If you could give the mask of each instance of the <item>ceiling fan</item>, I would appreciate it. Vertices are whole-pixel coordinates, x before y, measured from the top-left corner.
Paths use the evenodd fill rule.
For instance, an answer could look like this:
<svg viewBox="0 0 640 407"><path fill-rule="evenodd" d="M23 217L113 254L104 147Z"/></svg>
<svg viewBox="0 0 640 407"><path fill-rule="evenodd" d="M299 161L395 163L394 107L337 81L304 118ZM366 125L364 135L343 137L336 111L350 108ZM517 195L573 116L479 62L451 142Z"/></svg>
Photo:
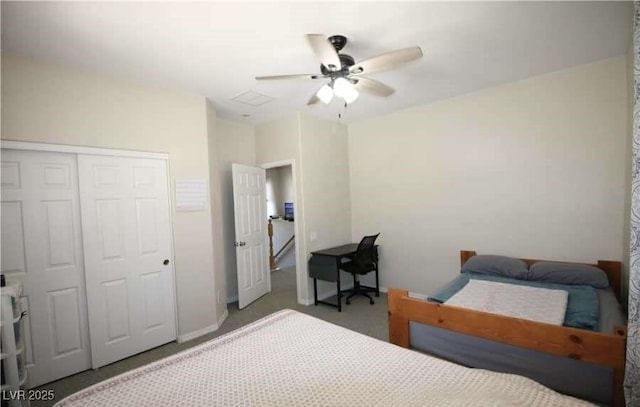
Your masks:
<svg viewBox="0 0 640 407"><path fill-rule="evenodd" d="M378 81L362 76L363 75L393 69L408 62L419 59L423 56L421 48L416 46L385 53L357 63L350 55L339 53L347 43L347 37L340 35L335 35L327 38L320 34L307 34L307 39L314 52L319 58L321 62L320 70L322 74L299 74L255 77L259 81L263 81L287 79L329 79L309 100L308 105L314 105L321 101L326 104L330 102L334 95L343 98L346 104L350 104L357 99L360 91L385 98L396 92L393 88Z"/></svg>

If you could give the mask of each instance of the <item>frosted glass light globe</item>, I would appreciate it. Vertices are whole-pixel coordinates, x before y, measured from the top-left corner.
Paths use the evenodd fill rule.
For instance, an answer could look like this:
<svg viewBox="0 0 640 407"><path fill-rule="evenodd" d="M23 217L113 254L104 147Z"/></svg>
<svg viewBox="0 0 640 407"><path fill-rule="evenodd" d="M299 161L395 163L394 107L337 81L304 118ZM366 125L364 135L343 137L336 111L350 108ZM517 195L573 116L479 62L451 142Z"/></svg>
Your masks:
<svg viewBox="0 0 640 407"><path fill-rule="evenodd" d="M327 104L332 100L334 93L330 86L326 85L325 85L317 92L316 96L324 103Z"/></svg>
<svg viewBox="0 0 640 407"><path fill-rule="evenodd" d="M333 90L336 96L343 98L345 97L343 96L352 90L353 90L353 86L350 81L344 78L337 78L334 82L333 86Z"/></svg>

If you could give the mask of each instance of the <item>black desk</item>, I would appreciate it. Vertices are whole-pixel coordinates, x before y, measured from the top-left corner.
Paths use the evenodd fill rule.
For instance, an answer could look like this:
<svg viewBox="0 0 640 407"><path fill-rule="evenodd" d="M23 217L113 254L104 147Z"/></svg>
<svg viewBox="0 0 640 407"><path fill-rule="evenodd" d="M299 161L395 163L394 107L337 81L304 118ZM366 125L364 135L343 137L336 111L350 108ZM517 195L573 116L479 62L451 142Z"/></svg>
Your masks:
<svg viewBox="0 0 640 407"><path fill-rule="evenodd" d="M358 242L312 252L308 265L310 277L314 279L314 306L319 303L336 307L341 313L341 299L340 266L343 259L348 259L355 255L358 246ZM317 279L325 281L336 282L337 286L337 304L318 300L317 295ZM376 285L375 289L376 296L379 296L378 269L376 266ZM377 257L377 244L374 249Z"/></svg>

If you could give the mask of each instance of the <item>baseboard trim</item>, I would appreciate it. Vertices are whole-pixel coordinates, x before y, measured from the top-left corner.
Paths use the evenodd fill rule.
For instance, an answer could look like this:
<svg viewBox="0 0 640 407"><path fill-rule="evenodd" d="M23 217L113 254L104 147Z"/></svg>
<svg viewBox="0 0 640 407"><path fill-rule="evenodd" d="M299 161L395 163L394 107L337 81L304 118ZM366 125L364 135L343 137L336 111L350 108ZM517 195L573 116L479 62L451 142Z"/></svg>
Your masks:
<svg viewBox="0 0 640 407"><path fill-rule="evenodd" d="M218 324L214 324L196 331L191 332L183 335L179 335L177 339L177 343L182 343L196 338L210 333L215 331L219 328Z"/></svg>
<svg viewBox="0 0 640 407"><path fill-rule="evenodd" d="M179 335L177 338L177 343L182 343L187 341L192 340L201 336L217 331L229 315L227 308L221 317L217 324L214 324L199 330L188 333L183 335Z"/></svg>
<svg viewBox="0 0 640 407"><path fill-rule="evenodd" d="M228 308L227 310L226 308L224 312L222 315L219 320L217 324L216 324L218 328L216 329L219 329L227 318L228 318L229 314Z"/></svg>
<svg viewBox="0 0 640 407"><path fill-rule="evenodd" d="M309 306L314 304L314 300L312 299L298 299L298 302L302 305Z"/></svg>

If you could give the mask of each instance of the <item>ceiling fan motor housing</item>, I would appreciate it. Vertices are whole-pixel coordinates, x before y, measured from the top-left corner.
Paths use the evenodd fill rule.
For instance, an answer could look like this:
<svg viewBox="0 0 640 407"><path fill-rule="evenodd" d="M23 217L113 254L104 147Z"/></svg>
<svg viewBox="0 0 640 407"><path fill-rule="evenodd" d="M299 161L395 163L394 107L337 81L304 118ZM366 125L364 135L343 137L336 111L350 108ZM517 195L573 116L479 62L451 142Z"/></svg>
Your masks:
<svg viewBox="0 0 640 407"><path fill-rule="evenodd" d="M329 77L333 79L340 77L346 77L349 73L349 68L355 64L354 58L349 55L345 54L338 54L340 60L341 66L341 70L337 71L331 71L321 64L320 69L323 75ZM337 52L343 49L347 42L348 41L346 37L341 35L333 35L328 38L328 40L333 46Z"/></svg>
<svg viewBox="0 0 640 407"><path fill-rule="evenodd" d="M336 51L337 52L338 52L342 49L343 49L347 42L348 41L346 37L341 35L333 35L328 38L328 41L332 44Z"/></svg>
<svg viewBox="0 0 640 407"><path fill-rule="evenodd" d="M349 68L355 64L354 58L349 55L345 54L338 54L341 65L341 70L336 71L332 71L328 69L323 65L321 64L320 68L323 75L333 78L348 76L349 72Z"/></svg>

